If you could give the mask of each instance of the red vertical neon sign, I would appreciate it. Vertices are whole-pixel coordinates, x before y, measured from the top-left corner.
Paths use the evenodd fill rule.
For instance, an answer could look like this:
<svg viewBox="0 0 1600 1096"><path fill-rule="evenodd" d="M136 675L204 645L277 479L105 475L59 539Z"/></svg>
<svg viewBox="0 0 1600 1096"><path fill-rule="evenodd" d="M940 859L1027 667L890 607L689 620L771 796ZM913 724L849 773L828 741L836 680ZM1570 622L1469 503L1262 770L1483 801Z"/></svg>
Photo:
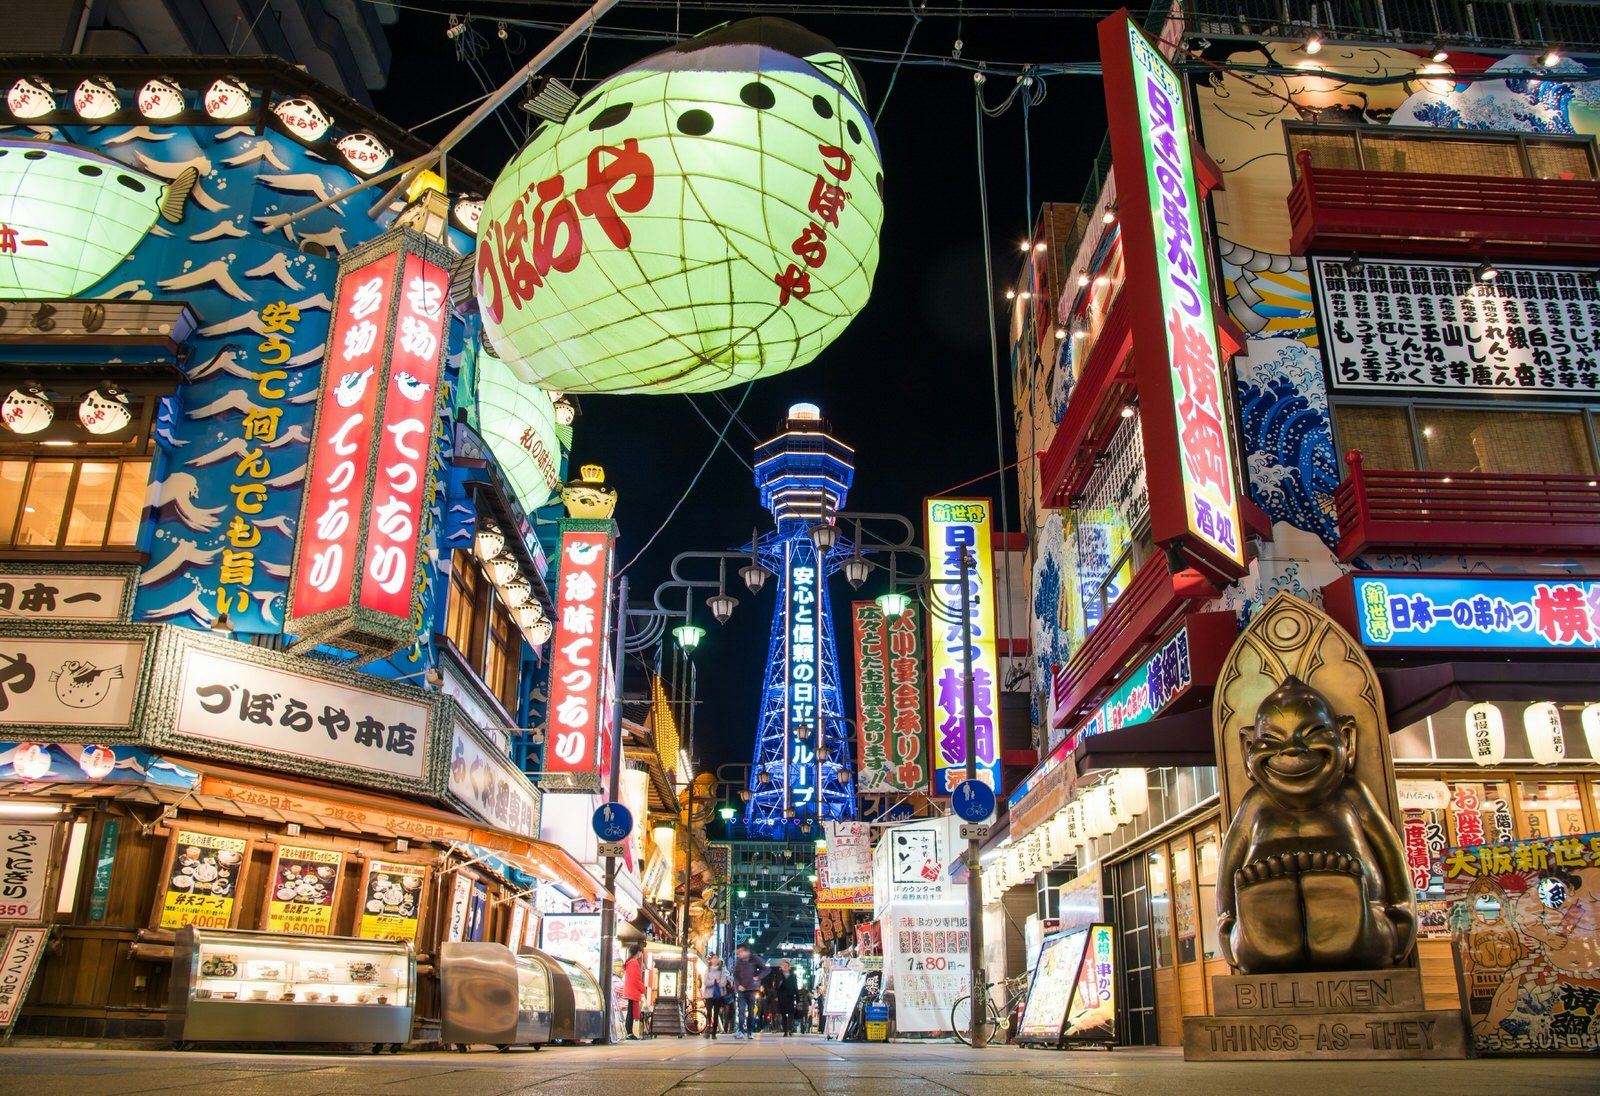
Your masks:
<svg viewBox="0 0 1600 1096"><path fill-rule="evenodd" d="M550 773L596 773L598 739L602 724L603 683L608 669L606 651L611 545L610 534L602 529L564 529L555 597L556 615L551 672L548 733L544 769Z"/></svg>

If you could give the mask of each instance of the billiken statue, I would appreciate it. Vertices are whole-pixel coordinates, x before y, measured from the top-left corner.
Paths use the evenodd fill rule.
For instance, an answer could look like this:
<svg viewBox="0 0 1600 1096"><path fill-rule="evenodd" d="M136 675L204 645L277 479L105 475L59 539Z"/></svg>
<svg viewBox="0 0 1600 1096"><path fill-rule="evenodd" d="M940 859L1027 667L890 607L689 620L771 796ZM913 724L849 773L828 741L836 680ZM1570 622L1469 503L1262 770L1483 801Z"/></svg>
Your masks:
<svg viewBox="0 0 1600 1096"><path fill-rule="evenodd" d="M1223 841L1218 872L1218 916L1224 958L1241 973L1382 969L1400 964L1414 947L1416 924L1411 886L1400 838L1356 773L1356 719L1336 714L1322 693L1290 675L1260 703L1253 726L1241 728L1245 766L1251 781Z"/></svg>

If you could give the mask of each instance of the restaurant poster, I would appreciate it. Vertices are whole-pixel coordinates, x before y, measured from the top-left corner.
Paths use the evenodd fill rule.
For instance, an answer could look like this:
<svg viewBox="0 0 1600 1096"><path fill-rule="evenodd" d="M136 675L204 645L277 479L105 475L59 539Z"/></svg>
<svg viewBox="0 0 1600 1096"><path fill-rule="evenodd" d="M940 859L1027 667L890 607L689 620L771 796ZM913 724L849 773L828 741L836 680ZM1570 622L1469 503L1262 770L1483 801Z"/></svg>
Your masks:
<svg viewBox="0 0 1600 1096"><path fill-rule="evenodd" d="M175 929L190 925L202 928L227 928L233 925L237 898L244 865L248 858L249 843L246 839L178 828L172 840L165 873L158 896L158 927Z"/></svg>
<svg viewBox="0 0 1600 1096"><path fill-rule="evenodd" d="M426 865L375 859L367 861L357 935L367 939L417 941L423 896L429 870Z"/></svg>
<svg viewBox="0 0 1600 1096"><path fill-rule="evenodd" d="M1114 936L1111 924L1097 923L1052 935L1044 941L1018 1029L1017 1041L1054 1046L1062 1042L1112 1044L1116 1041Z"/></svg>
<svg viewBox="0 0 1600 1096"><path fill-rule="evenodd" d="M1097 923L1086 928L1087 945L1084 949L1072 1000L1067 1012L1062 1037L1066 1042L1114 1044L1116 1037L1115 1014L1115 971L1113 926L1105 923Z"/></svg>
<svg viewBox="0 0 1600 1096"><path fill-rule="evenodd" d="M39 965L51 930L49 926L13 928L0 944L0 1040L8 1040Z"/></svg>
<svg viewBox="0 0 1600 1096"><path fill-rule="evenodd" d="M970 938L965 907L957 903L908 903L890 910L884 921L884 960L889 984L894 992L895 1025L899 1033L951 1031L951 1012L957 1000L970 991Z"/></svg>
<svg viewBox="0 0 1600 1096"><path fill-rule="evenodd" d="M46 822L13 822L0 827L0 922L42 923L45 919L48 872L56 831L55 823Z"/></svg>
<svg viewBox="0 0 1600 1096"><path fill-rule="evenodd" d="M265 921L266 931L294 935L330 935L343 856L337 851L280 843L273 861Z"/></svg>
<svg viewBox="0 0 1600 1096"><path fill-rule="evenodd" d="M1594 1051L1600 1048L1600 925L1595 912L1600 906L1600 833L1447 848L1439 861L1460 988L1477 1054L1527 1054L1555 1051Z"/></svg>
<svg viewBox="0 0 1600 1096"><path fill-rule="evenodd" d="M1018 1029L1017 1042L1037 1042L1053 1046L1059 1042L1088 939L1087 931L1078 931L1053 935L1043 941Z"/></svg>

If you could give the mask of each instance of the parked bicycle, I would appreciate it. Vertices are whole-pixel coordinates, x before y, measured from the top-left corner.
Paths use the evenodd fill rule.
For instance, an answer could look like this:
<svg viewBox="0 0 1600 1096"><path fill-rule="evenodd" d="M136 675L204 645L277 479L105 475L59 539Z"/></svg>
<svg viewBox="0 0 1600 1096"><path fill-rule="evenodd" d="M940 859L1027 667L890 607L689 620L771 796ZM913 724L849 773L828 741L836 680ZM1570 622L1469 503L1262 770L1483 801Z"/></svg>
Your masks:
<svg viewBox="0 0 1600 1096"><path fill-rule="evenodd" d="M1025 973L1007 979L1000 983L986 983L980 996L984 1012L980 1018L988 1027L990 1043L1008 1041L1012 1019L1026 995L1029 976ZM971 1045L974 1023L972 994L961 996L954 1004L951 1013L951 1026L958 1039L966 1045ZM1004 1001L1003 1006L996 1006L991 989L1000 988Z"/></svg>

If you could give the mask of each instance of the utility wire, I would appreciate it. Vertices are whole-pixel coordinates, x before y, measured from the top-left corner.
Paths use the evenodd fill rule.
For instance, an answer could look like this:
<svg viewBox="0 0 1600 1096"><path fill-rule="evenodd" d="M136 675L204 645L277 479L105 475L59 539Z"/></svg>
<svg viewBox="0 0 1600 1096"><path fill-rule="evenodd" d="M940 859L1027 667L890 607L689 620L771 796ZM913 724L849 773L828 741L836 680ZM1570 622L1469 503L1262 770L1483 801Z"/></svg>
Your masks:
<svg viewBox="0 0 1600 1096"><path fill-rule="evenodd" d="M719 434L719 443L748 469L754 474L753 467L746 458L722 438L714 422L702 411L689 394L683 393L684 397L700 418L713 432ZM728 405L724 404L725 410Z"/></svg>
<svg viewBox="0 0 1600 1096"><path fill-rule="evenodd" d="M923 17L912 4L912 0L908 0L908 6L911 10L913 21L894 68L877 112L873 118L873 126L877 127L892 92L916 31ZM923 7L927 7L924 0Z"/></svg>

